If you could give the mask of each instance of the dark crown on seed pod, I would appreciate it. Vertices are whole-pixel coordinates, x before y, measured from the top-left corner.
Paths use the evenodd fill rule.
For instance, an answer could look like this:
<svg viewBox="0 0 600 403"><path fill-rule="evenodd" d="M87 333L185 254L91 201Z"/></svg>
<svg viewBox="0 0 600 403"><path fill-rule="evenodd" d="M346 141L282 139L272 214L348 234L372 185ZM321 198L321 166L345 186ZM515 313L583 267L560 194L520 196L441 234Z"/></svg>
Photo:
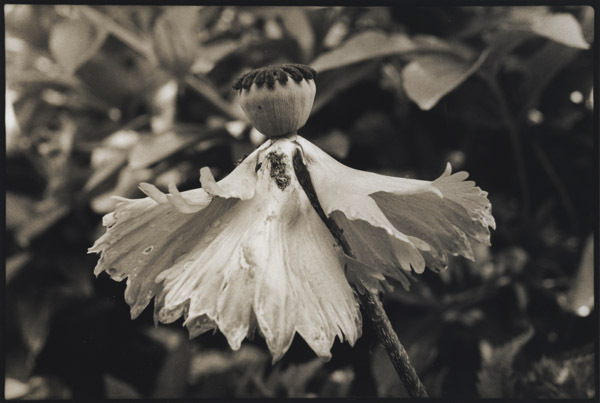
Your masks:
<svg viewBox="0 0 600 403"><path fill-rule="evenodd" d="M293 134L305 124L310 114L316 91L315 80L317 73L311 67L299 64L284 64L275 66L268 66L251 71L238 78L233 85L233 89L238 91L240 105L254 127L268 137L279 137Z"/></svg>

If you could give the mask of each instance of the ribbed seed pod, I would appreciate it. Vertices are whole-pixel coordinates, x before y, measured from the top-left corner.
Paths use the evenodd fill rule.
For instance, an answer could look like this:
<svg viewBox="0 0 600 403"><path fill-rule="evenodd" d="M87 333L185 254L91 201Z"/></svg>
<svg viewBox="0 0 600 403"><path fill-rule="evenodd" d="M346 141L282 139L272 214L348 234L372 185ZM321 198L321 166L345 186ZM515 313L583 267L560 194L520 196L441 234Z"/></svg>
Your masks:
<svg viewBox="0 0 600 403"><path fill-rule="evenodd" d="M299 129L304 126L310 114L314 100L316 89L315 83L316 71L308 66L297 64L286 64L275 66L271 66L254 70L242 76L234 83L233 88L238 91L240 104L253 126L259 131L268 137L279 137L295 133Z"/></svg>

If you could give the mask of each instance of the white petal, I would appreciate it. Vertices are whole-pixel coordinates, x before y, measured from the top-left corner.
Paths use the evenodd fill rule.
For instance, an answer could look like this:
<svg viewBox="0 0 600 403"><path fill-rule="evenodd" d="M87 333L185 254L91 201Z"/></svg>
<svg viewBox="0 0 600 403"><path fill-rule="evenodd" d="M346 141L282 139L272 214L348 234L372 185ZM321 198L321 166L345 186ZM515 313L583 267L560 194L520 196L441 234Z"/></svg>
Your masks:
<svg viewBox="0 0 600 403"><path fill-rule="evenodd" d="M199 330L210 330L210 321L216 323L234 349L239 348L241 341L251 330L254 316L275 361L279 359L291 345L296 330L320 357L330 358L330 350L336 336L341 340L345 337L352 343L360 336L360 314L357 302L345 277L339 249L335 245L335 241L314 210L294 176L291 164L292 143L281 140L268 151L282 155L289 181L282 187L271 174L268 153L261 161L254 197L240 202L220 217L220 224L208 230L196 246L170 269L161 275L165 291L163 308L168 312L172 309L184 310L186 301L190 300L187 323L193 323L195 317L209 323Z"/></svg>
<svg viewBox="0 0 600 403"><path fill-rule="evenodd" d="M256 169L259 157L263 151L271 145L271 141L267 141L248 156L227 176L217 183L209 169L205 167L200 170L200 179L203 189L211 195L226 198L234 197L244 200L252 198L254 194L256 182Z"/></svg>
<svg viewBox="0 0 600 403"><path fill-rule="evenodd" d="M343 212L349 219L354 220L360 219L368 222L372 225L382 228L391 235L406 243L411 241L394 227L369 195L378 191L388 191L397 194L407 194L430 193L442 197L439 189L431 185L431 182L411 179L395 178L349 168L338 162L314 145L298 135L297 141L302 147L310 175L321 205L328 216L335 210Z"/></svg>
<svg viewBox="0 0 600 403"><path fill-rule="evenodd" d="M181 212L188 214L195 213L203 209L211 202L212 198L205 193L203 202L193 204L189 202L177 188L174 182L169 183L169 192L171 193L166 195L167 201L175 208ZM201 189L195 189L194 192L205 192Z"/></svg>
<svg viewBox="0 0 600 403"><path fill-rule="evenodd" d="M465 171L450 175L450 167L434 182L392 177L351 169L341 164L303 138L298 137L297 141L302 147L317 196L324 210L343 230L357 259L368 265L377 265L382 273L393 278L393 266L421 273L426 265L434 270L445 266L448 254L461 255L472 259L472 242L489 242L489 227L495 227L487 195L471 181L463 181L469 176ZM370 281L370 288L376 288L378 283ZM406 286L406 279L396 278ZM353 278L361 278L359 274L353 273ZM384 233L375 228L384 229Z"/></svg>
<svg viewBox="0 0 600 403"><path fill-rule="evenodd" d="M420 272L424 269L421 255L412 243L404 242L392 237L383 229L371 225L367 222L362 220L350 220L342 213L335 210L331 216L342 230L345 237L352 249L355 259L364 265L357 264L350 259L347 269L347 274L356 278L362 279L363 285L369 284L366 288L372 291L380 290L382 286L378 283L382 280L382 274L399 282L406 289L410 288L409 273L412 266L415 271ZM403 270L396 269L401 267ZM408 259L403 258L405 255Z"/></svg>
<svg viewBox="0 0 600 403"><path fill-rule="evenodd" d="M94 272L97 276L104 270L116 281L127 279L125 299L130 306L132 316L137 317L161 288L155 281L157 276L172 266L175 261L192 249L205 229L216 222L221 215L247 194L247 188L240 187L239 194L230 191L230 199L214 198L202 189L194 189L180 193L172 183L169 187L171 193L166 195L152 185L141 183L140 188L151 197L137 200L123 199L117 206L115 212L106 215L103 219L103 225L107 226L107 232L89 249L89 253L102 253ZM255 174L254 167L248 163L239 165L235 171L243 179ZM229 176L229 183L244 183L246 179L238 180L232 172Z"/></svg>
<svg viewBox="0 0 600 403"><path fill-rule="evenodd" d="M270 246L258 248L262 253L256 256L265 266L257 285L255 304L256 315L261 329L267 339L276 361L286 351L291 341L286 331L293 326L320 358L330 359L330 350L336 336L342 341L345 337L352 345L360 334L360 315L357 303L345 278L341 258L341 253L329 231L314 211L303 191L299 187L291 197L299 199L296 216L283 220L273 220L264 227L265 234L273 234L268 241ZM254 238L255 247L259 247L260 238ZM279 334L287 336L280 340ZM278 330L285 329L285 333Z"/></svg>
<svg viewBox="0 0 600 403"><path fill-rule="evenodd" d="M151 198L125 201L119 204L116 211L106 217L106 223L111 226L89 251L102 253L96 273L110 270L114 278L127 278L126 301L132 306L132 317L138 315L155 296L155 321L172 322L183 316L191 338L210 329L220 329L233 349L238 349L246 336L251 335L257 326L264 336L275 361L287 351L297 331L320 357L327 359L336 336L353 344L360 335L361 319L357 300L345 277L341 251L325 225L314 210L294 175L291 156L298 145L288 140L283 139L256 151L224 180L214 184L207 175L202 175L207 188L180 192L172 185L167 196L148 184L141 187Z"/></svg>
<svg viewBox="0 0 600 403"><path fill-rule="evenodd" d="M166 195L153 185L148 183L140 183L139 187L141 191L158 203L165 203L168 201Z"/></svg>

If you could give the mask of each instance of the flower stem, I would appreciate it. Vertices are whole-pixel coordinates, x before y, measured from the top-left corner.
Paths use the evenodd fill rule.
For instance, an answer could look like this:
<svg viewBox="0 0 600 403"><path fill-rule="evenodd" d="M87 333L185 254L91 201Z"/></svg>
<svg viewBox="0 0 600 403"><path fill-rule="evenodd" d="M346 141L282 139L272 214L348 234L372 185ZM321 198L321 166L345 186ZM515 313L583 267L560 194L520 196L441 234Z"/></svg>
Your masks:
<svg viewBox="0 0 600 403"><path fill-rule="evenodd" d="M362 305L371 320L379 341L386 351L396 371L400 377L407 391L411 397L428 397L427 391L418 376L415 369L410 362L408 354L400 341L391 324L383 307L381 300L376 294L366 291L364 295L358 294Z"/></svg>
<svg viewBox="0 0 600 403"><path fill-rule="evenodd" d="M429 397L414 368L411 364L407 353L394 330L378 296L366 290L364 294L357 293L366 315L370 318L379 342L385 349L394 367L405 387L411 397ZM296 176L307 196L312 206L342 248L346 255L355 258L354 254L341 230L333 220L327 217L319 201L308 171L303 161L299 150L295 150L293 157L293 165Z"/></svg>

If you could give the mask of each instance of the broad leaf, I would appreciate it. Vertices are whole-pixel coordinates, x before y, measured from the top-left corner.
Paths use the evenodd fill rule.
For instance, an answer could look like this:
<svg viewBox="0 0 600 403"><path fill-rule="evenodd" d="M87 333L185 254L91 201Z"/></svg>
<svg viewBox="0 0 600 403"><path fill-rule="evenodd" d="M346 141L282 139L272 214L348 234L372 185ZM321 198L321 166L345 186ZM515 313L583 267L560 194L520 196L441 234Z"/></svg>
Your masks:
<svg viewBox="0 0 600 403"><path fill-rule="evenodd" d="M179 7L167 8L158 18L154 26L153 33L153 43L156 54L161 64L176 74L185 74L191 67L195 59L199 49L199 37L198 16L199 8L195 6L181 6Z"/></svg>
<svg viewBox="0 0 600 403"><path fill-rule="evenodd" d="M67 71L72 74L81 66L94 56L102 46L107 36L107 31L82 20L67 20L53 26L50 32L49 43L50 50L57 63Z"/></svg>
<svg viewBox="0 0 600 403"><path fill-rule="evenodd" d="M367 31L352 37L339 47L329 52L322 54L310 65L320 73L321 72L337 68L367 60L415 50L416 46L410 38L404 34L387 35L383 33L374 31Z"/></svg>
<svg viewBox="0 0 600 403"><path fill-rule="evenodd" d="M428 110L435 106L440 99L457 87L473 74L481 65L487 54L485 51L474 63L470 63L450 54L442 53L429 55L417 56L406 66L402 72L403 83L405 91L410 99L417 103L422 110Z"/></svg>
<svg viewBox="0 0 600 403"><path fill-rule="evenodd" d="M584 40L580 24L571 14L565 13L559 13L561 14L546 15L536 19L532 23L532 31L540 35L569 46L581 49L589 49L590 45Z"/></svg>
<svg viewBox="0 0 600 403"><path fill-rule="evenodd" d="M207 74L214 68L217 63L229 55L245 46L245 43L235 40L224 39L218 42L199 46L196 58L190 69L190 73L195 74Z"/></svg>
<svg viewBox="0 0 600 403"><path fill-rule="evenodd" d="M285 27L289 33L297 42L301 50L303 59L307 61L310 59L313 53L315 43L315 39L312 27L304 9L297 7L281 7L279 10L279 14L283 21Z"/></svg>
<svg viewBox="0 0 600 403"><path fill-rule="evenodd" d="M586 41L583 36L582 28L577 20L574 16L568 13L551 13L547 9L535 7L519 8L512 9L510 25L517 24L509 28L523 29L565 45L581 49L589 49L590 45Z"/></svg>
<svg viewBox="0 0 600 403"><path fill-rule="evenodd" d="M10 400L19 399L26 395L29 390L29 384L23 383L16 379L11 378L7 376L5 379L5 399Z"/></svg>
<svg viewBox="0 0 600 403"><path fill-rule="evenodd" d="M144 168L156 163L202 139L203 138L195 134L184 134L173 131L169 131L165 133L157 135L149 135L137 142L131 150L129 154L129 166L134 169Z"/></svg>

